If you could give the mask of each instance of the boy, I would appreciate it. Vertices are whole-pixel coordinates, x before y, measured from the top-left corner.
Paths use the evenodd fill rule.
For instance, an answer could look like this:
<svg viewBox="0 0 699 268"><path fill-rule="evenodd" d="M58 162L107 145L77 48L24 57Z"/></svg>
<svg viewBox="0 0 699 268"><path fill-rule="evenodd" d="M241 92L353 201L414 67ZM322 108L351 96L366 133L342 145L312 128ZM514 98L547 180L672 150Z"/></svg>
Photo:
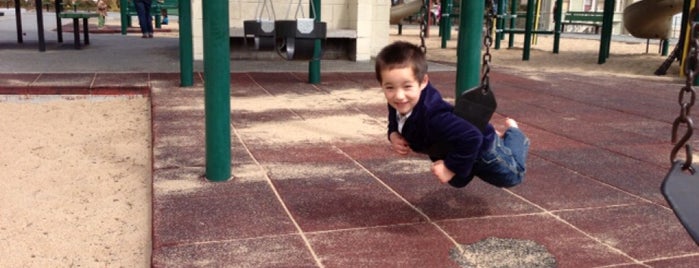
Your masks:
<svg viewBox="0 0 699 268"><path fill-rule="evenodd" d="M433 162L431 172L443 183L448 183L454 187L464 187L471 181L474 175L497 187L511 187L521 183L525 173L525 164L529 146L529 141L519 129L516 122L510 118L506 119L507 131L500 137L490 123L483 132L475 126L454 114L452 105L443 100L439 92L429 83L426 58L419 47L410 43L398 41L385 47L377 56L375 68L377 78L383 90L388 103L388 137L393 150L402 155L406 155L411 151L428 154Z"/></svg>

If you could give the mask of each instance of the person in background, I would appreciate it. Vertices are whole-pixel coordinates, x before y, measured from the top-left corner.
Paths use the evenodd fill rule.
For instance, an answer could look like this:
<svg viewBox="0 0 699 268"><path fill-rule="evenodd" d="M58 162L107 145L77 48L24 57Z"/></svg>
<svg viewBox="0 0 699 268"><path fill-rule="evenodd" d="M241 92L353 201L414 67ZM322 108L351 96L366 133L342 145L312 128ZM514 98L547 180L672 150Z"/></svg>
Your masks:
<svg viewBox="0 0 699 268"><path fill-rule="evenodd" d="M139 23L140 28L142 33L142 38L153 38L153 31L154 33L151 14L151 10L152 0L134 0L135 7L138 15Z"/></svg>

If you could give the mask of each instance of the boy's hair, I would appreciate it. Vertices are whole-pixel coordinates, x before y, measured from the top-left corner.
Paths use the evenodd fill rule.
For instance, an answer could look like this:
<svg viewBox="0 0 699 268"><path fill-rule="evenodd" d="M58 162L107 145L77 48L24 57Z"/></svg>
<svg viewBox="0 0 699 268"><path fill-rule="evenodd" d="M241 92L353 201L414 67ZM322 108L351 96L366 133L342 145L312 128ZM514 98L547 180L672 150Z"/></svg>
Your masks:
<svg viewBox="0 0 699 268"><path fill-rule="evenodd" d="M409 67L412 69L416 79L421 82L427 72L427 64L425 55L419 47L411 43L403 41L397 41L383 48L376 57L375 71L377 80L381 83L382 82L381 71L386 70L391 70L397 68L402 68Z"/></svg>

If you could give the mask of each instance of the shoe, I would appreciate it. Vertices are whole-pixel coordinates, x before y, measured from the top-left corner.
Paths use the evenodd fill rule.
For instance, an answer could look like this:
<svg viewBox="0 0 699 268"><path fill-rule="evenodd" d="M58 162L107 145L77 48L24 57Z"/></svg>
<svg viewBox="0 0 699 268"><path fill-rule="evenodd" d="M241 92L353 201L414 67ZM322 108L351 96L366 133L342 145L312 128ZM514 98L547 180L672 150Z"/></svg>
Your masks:
<svg viewBox="0 0 699 268"><path fill-rule="evenodd" d="M141 38L148 38L148 35L147 34L143 34Z"/></svg>
<svg viewBox="0 0 699 268"><path fill-rule="evenodd" d="M148 38L153 38L154 37L153 33L149 33L148 36Z"/></svg>
<svg viewBox="0 0 699 268"><path fill-rule="evenodd" d="M164 17L161 24L166 25L167 25L169 21L168 18L169 17L165 17L165 19Z"/></svg>

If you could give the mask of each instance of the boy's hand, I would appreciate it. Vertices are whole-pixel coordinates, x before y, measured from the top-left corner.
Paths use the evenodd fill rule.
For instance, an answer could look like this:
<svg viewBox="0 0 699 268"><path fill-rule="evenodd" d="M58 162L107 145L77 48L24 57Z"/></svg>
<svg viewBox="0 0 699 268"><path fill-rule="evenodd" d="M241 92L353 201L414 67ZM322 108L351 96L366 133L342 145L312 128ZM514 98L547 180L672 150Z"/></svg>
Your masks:
<svg viewBox="0 0 699 268"><path fill-rule="evenodd" d="M401 134L397 132L392 132L389 137L391 144L392 149L399 154L404 155L408 154L411 150L407 141L403 138Z"/></svg>
<svg viewBox="0 0 699 268"><path fill-rule="evenodd" d="M447 183L454 177L455 173L450 170L444 165L444 161L442 160L437 160L432 164L431 171L440 181L441 183L445 184Z"/></svg>

